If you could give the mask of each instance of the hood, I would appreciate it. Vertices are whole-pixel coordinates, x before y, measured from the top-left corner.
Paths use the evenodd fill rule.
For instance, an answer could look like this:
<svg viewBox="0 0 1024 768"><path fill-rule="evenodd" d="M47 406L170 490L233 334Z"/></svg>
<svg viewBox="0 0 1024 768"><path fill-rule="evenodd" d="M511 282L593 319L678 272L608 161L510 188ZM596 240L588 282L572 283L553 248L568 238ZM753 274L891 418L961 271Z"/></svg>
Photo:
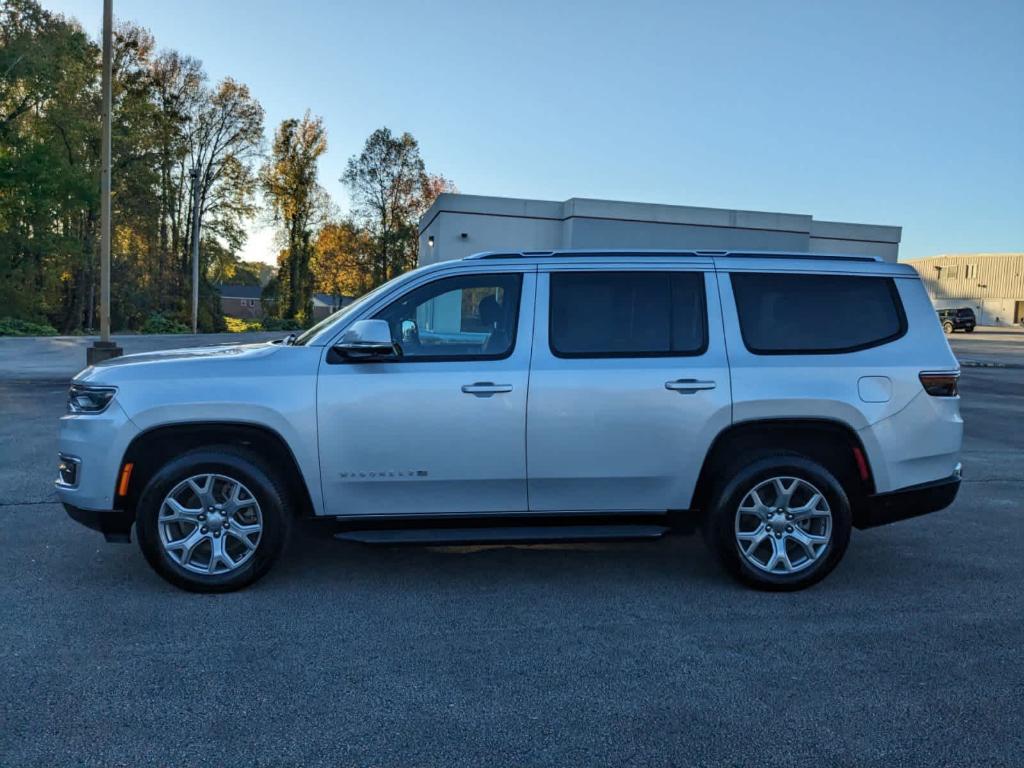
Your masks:
<svg viewBox="0 0 1024 768"><path fill-rule="evenodd" d="M281 345L269 342L244 344L231 344L153 351L126 355L108 360L86 368L74 377L74 382L99 384L114 383L118 380L144 378L152 376L171 377L178 375L197 376L202 374L201 369L212 371L233 362L250 361L272 356L281 350Z"/></svg>

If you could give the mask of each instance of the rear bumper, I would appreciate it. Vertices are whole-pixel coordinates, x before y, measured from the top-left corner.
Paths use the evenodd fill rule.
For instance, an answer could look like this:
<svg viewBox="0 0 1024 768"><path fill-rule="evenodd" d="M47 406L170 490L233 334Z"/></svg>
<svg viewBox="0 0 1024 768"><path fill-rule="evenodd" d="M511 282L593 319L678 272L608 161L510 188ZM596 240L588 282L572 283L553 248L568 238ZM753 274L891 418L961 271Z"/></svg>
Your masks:
<svg viewBox="0 0 1024 768"><path fill-rule="evenodd" d="M946 478L868 497L866 505L855 518L854 525L860 529L870 528L942 510L952 504L958 492L961 481L961 470L959 464L953 474Z"/></svg>
<svg viewBox="0 0 1024 768"><path fill-rule="evenodd" d="M89 510L64 503L65 509L70 517L77 522L91 529L101 532L108 542L129 542L131 527L134 521L134 513L124 510Z"/></svg>

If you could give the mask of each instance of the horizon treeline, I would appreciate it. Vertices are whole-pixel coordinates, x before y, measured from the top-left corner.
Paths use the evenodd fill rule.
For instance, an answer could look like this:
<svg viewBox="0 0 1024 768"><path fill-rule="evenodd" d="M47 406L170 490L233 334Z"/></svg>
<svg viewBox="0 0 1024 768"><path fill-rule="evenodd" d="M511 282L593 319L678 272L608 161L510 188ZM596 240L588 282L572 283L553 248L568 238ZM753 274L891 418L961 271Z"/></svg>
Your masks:
<svg viewBox="0 0 1024 768"><path fill-rule="evenodd" d="M456 190L444 176L427 174L416 139L381 128L372 133L361 150L350 157L341 180L350 192L351 210L342 216L318 180L318 159L327 151L328 133L321 119L310 113L282 121L267 140L264 109L245 84L229 77L212 84L199 59L160 47L146 28L123 22L115 25L113 45L111 315L113 329L136 330L155 320L178 324L190 318L192 230L194 215L200 218L200 330L223 330L215 283L264 284L265 307L277 319L302 326L312 321L312 292L358 295L416 265L418 218L441 192ZM0 0L0 317L48 325L64 334L98 327L101 94L101 50L75 20L45 10L36 0ZM277 232L277 264L270 267L240 260L248 227L259 217L270 218ZM199 204L193 211L197 184Z"/></svg>

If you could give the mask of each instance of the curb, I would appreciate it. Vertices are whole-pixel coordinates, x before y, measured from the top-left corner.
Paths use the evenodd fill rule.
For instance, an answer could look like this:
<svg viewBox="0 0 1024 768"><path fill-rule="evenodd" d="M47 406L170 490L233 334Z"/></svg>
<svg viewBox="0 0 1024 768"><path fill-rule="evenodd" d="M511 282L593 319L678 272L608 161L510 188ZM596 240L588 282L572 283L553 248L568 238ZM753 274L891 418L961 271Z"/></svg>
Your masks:
<svg viewBox="0 0 1024 768"><path fill-rule="evenodd" d="M970 368L986 368L1009 369L1019 369L1024 368L1024 364L1010 363L994 362L971 360L960 360L960 366Z"/></svg>

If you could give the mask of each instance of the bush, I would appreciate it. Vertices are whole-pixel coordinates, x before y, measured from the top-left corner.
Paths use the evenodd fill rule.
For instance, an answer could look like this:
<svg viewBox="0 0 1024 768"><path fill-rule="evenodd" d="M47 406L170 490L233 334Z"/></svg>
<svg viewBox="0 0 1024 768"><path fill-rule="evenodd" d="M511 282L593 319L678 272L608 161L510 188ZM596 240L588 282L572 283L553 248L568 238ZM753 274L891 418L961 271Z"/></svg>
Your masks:
<svg viewBox="0 0 1024 768"><path fill-rule="evenodd" d="M225 316L225 320L226 330L233 333L238 333L252 331L258 331L263 330L263 325L259 319L247 319Z"/></svg>
<svg viewBox="0 0 1024 768"><path fill-rule="evenodd" d="M166 316L161 313L157 312L150 315L145 322L140 330L144 334L179 334L190 333L190 327L174 318Z"/></svg>
<svg viewBox="0 0 1024 768"><path fill-rule="evenodd" d="M303 326L295 319L287 318L283 319L279 318L265 317L262 322L262 328L266 331L295 331L302 330Z"/></svg>
<svg viewBox="0 0 1024 768"><path fill-rule="evenodd" d="M57 330L53 327L47 324L42 324L15 318L8 317L0 318L0 336L52 336L57 335Z"/></svg>

